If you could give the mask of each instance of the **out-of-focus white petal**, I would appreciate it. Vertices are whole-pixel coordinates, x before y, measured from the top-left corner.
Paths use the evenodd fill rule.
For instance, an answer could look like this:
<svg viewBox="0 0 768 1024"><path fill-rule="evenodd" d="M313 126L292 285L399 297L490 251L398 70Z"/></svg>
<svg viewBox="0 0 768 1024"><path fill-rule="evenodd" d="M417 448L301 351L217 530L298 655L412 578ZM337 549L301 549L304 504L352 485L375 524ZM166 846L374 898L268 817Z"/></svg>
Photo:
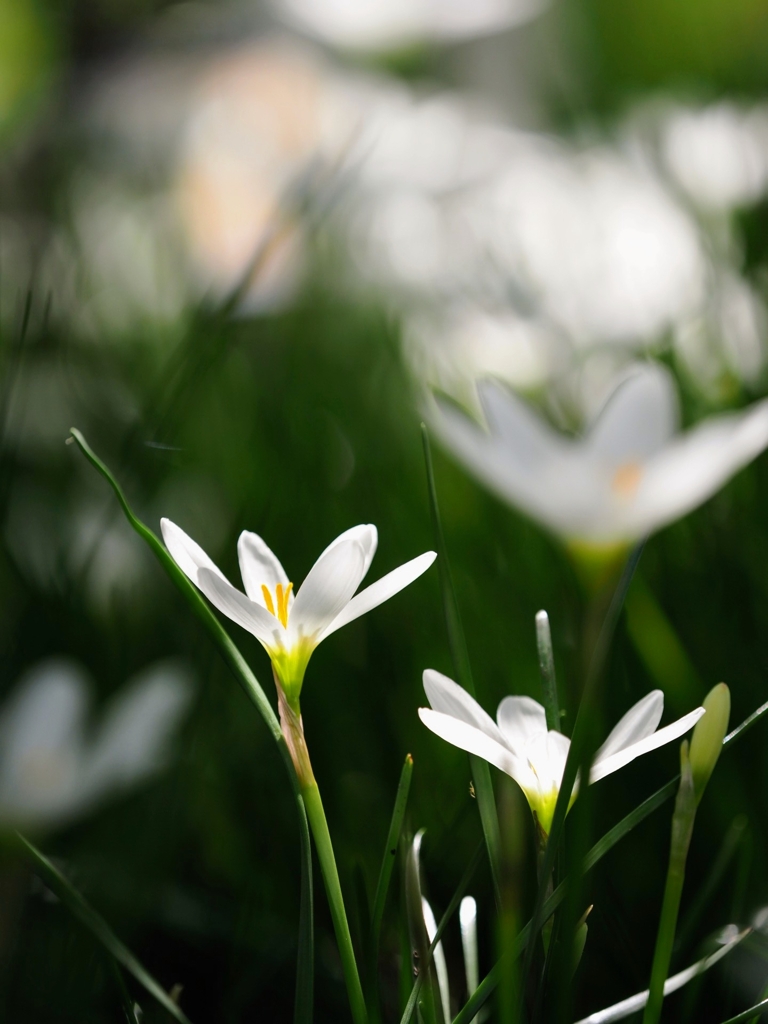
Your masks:
<svg viewBox="0 0 768 1024"><path fill-rule="evenodd" d="M445 957L441 941L435 945L433 953L433 960L435 967L443 1014L443 1020L447 1022L451 1020L450 1007L450 997L448 971ZM437 932L437 924L431 907L427 900L422 895L422 910L426 932L431 945Z"/></svg>
<svg viewBox="0 0 768 1024"><path fill-rule="evenodd" d="M732 475L745 466L768 446L768 400L763 400L741 413L714 417L689 432L656 456L647 466L631 511L632 517L630 528L639 534L667 523L687 513L712 496Z"/></svg>
<svg viewBox="0 0 768 1024"><path fill-rule="evenodd" d="M79 784L82 770L84 721L88 702L87 681L81 669L66 659L56 658L42 662L25 675L3 709L0 725L0 817L7 820L37 824L52 823L72 813L80 804Z"/></svg>
<svg viewBox="0 0 768 1024"><path fill-rule="evenodd" d="M278 619L261 606L252 601L230 584L227 580L205 568L201 568L198 573L198 586L212 604L223 614L251 633L267 646L273 645L277 637L284 635L284 629Z"/></svg>
<svg viewBox="0 0 768 1024"><path fill-rule="evenodd" d="M129 785L161 768L166 760L170 738L189 702L191 695L191 677L177 661L167 661L149 667L117 694L110 704L94 744L87 756L82 787L94 798L112 787Z"/></svg>
<svg viewBox="0 0 768 1024"><path fill-rule="evenodd" d="M491 433L514 448L516 457L527 466L540 471L543 464L567 449L571 442L554 430L521 399L508 389L491 380L478 382L477 390Z"/></svg>
<svg viewBox="0 0 768 1024"><path fill-rule="evenodd" d="M426 552L395 569L353 597L324 631L322 635L323 639L343 626L371 610L384 602L414 581L428 569L436 558L436 552Z"/></svg>
<svg viewBox="0 0 768 1024"><path fill-rule="evenodd" d="M218 568L198 544L194 541L179 527L164 517L161 521L161 529L164 542L169 552L177 564L193 583L198 584L198 573L201 568L206 568L223 579L226 579Z"/></svg>
<svg viewBox="0 0 768 1024"><path fill-rule="evenodd" d="M365 567L366 554L359 540L354 536L332 544L315 563L300 588L290 613L289 628L292 637L301 634L307 637L321 633L336 617L350 600L360 584Z"/></svg>
<svg viewBox="0 0 768 1024"><path fill-rule="evenodd" d="M424 724L433 732L448 742L468 752L479 756L512 777L524 788L530 786L530 773L516 756L503 745L490 737L487 733L452 716L429 709L419 708L419 716Z"/></svg>
<svg viewBox="0 0 768 1024"><path fill-rule="evenodd" d="M671 374L659 364L648 363L640 366L612 392L603 409L588 432L586 441L591 451L614 462L627 462L646 458L663 448L679 427L679 405Z"/></svg>
<svg viewBox="0 0 768 1024"><path fill-rule="evenodd" d="M596 753L594 759L595 763L631 745L656 731L663 713L664 699L662 690L654 690L637 702L622 718Z"/></svg>
<svg viewBox="0 0 768 1024"><path fill-rule="evenodd" d="M593 764L590 774L590 782L595 782L623 767L639 756L658 748L680 737L690 730L705 712L705 708L699 707L682 718L647 737Z"/></svg>
<svg viewBox="0 0 768 1024"><path fill-rule="evenodd" d="M464 896L461 901L459 909L459 916L462 946L465 966L466 983L468 996L472 995L478 987L479 979L477 932L477 903L473 896Z"/></svg>
<svg viewBox="0 0 768 1024"><path fill-rule="evenodd" d="M546 712L540 704L528 696L508 696L499 704L497 715L498 726L506 742L518 756L525 756L524 750L533 740L547 735Z"/></svg>
<svg viewBox="0 0 768 1024"><path fill-rule="evenodd" d="M505 746L505 739L493 720L469 693L448 677L432 669L426 669L423 674L423 683L426 694L433 710L460 720L482 731L501 746Z"/></svg>
<svg viewBox="0 0 768 1024"><path fill-rule="evenodd" d="M289 580L279 560L260 536L250 531L242 531L238 541L238 556L241 574L246 593L251 600L267 608L261 586L265 584L272 595L278 583L285 587ZM289 609L292 602L293 596L292 591L289 597Z"/></svg>

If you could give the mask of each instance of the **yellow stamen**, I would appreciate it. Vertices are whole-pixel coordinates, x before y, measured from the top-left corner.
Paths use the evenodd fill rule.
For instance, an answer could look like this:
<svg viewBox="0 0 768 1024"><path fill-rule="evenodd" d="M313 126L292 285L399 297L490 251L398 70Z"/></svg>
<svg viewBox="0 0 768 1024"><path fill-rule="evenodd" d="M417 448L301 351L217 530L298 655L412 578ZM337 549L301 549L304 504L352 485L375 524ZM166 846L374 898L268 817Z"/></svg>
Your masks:
<svg viewBox="0 0 768 1024"><path fill-rule="evenodd" d="M262 587L261 587L265 602L266 607L269 612L273 615L275 615L275 610L271 595L269 590L266 585L262 584Z"/></svg>
<svg viewBox="0 0 768 1024"><path fill-rule="evenodd" d="M643 473L642 467L637 462L628 462L619 466L614 475L612 482L612 488L621 498L628 498L632 497L637 489Z"/></svg>
<svg viewBox="0 0 768 1024"><path fill-rule="evenodd" d="M277 584L276 590L277 598L277 611L278 617L284 628L287 628L288 614L288 600L293 584L289 582L284 591L282 584Z"/></svg>

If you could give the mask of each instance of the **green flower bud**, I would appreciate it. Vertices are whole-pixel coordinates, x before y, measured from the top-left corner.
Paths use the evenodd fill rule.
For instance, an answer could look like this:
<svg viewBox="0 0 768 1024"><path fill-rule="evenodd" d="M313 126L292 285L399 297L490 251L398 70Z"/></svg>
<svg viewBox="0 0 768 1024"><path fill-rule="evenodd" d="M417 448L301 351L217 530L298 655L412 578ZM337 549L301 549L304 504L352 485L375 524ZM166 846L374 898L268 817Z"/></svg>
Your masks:
<svg viewBox="0 0 768 1024"><path fill-rule="evenodd" d="M689 756L697 804L702 796L722 749L723 740L727 732L730 712L730 693L726 684L720 683L709 692L703 703L706 712L695 725L691 741Z"/></svg>

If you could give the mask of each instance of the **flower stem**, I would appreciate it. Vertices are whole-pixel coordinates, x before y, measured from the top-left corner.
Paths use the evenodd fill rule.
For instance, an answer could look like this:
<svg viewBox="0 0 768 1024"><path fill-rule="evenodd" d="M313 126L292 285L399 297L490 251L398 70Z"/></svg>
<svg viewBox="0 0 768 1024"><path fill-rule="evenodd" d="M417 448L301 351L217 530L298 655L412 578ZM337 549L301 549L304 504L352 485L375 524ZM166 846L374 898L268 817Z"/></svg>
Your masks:
<svg viewBox="0 0 768 1024"><path fill-rule="evenodd" d="M302 794L314 840L329 902L353 1018L355 1024L367 1024L367 1013L349 928L331 839L319 790L314 777L311 782L302 786Z"/></svg>
<svg viewBox="0 0 768 1024"><path fill-rule="evenodd" d="M684 881L686 861L694 824L697 804L690 764L688 758L688 743L684 740L681 750L681 779L673 816L669 865L655 950L652 967L648 1001L646 1005L642 1024L657 1024L660 1017L664 995L664 986L668 975Z"/></svg>

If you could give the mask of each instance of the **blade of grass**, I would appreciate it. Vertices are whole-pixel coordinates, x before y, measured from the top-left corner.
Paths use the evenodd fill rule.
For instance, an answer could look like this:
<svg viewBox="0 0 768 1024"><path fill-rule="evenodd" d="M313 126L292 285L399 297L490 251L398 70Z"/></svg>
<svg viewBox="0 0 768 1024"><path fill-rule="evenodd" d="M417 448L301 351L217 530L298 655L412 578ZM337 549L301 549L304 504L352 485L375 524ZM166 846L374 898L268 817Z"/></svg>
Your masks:
<svg viewBox="0 0 768 1024"><path fill-rule="evenodd" d="M17 831L14 836L21 852L30 863L33 869L67 909L90 931L116 961L125 968L160 1005L181 1024L190 1024L187 1017L124 944L119 940L105 920L98 914L55 866L31 843Z"/></svg>
<svg viewBox="0 0 768 1024"><path fill-rule="evenodd" d="M537 936L544 922L540 919L564 824L577 774L581 770L582 778L588 779L593 751L588 749L590 734L588 718L607 659L614 632L633 576L646 543L642 540L630 554L610 603L597 638L588 667L571 739L540 874L531 922L533 940L527 945L522 973L520 999L524 998L526 982L530 975ZM573 859L578 862L578 854ZM577 894L571 893L575 900Z"/></svg>
<svg viewBox="0 0 768 1024"><path fill-rule="evenodd" d="M768 998L762 1000L750 1008L730 1018L726 1021L721 1024L741 1024L748 1021L757 1021L762 1012L768 1012Z"/></svg>
<svg viewBox="0 0 768 1024"><path fill-rule="evenodd" d="M664 996L672 994L713 966L739 944L752 930L748 928L736 934L719 949L710 955L703 958L677 974L668 978L664 985ZM612 1024L640 1011L647 1003L649 996L649 990L644 990L612 1006L596 1012L580 1020L576 1024Z"/></svg>
<svg viewBox="0 0 768 1024"><path fill-rule="evenodd" d="M304 1015L296 1018L298 1024L310 1021L313 998L313 966L306 959L313 956L313 910L312 855L307 815L293 763L277 717L261 686L242 655L220 622L194 586L176 564L156 534L135 515L118 483L103 461L94 453L79 430L71 428L71 436L84 456L111 487L126 518L133 529L147 544L170 578L186 599L213 639L241 687L260 713L278 748L291 783L297 807L302 863L302 898L300 914L299 958L297 968L296 1012Z"/></svg>
<svg viewBox="0 0 768 1024"><path fill-rule="evenodd" d="M119 993L124 1015L128 1024L140 1024L139 1019L135 1005L126 986L120 966L116 960L110 955L109 960Z"/></svg>
<svg viewBox="0 0 768 1024"><path fill-rule="evenodd" d="M441 522L428 431L423 423L421 429L431 513L436 548L438 552L438 568L445 619L452 659L457 681L470 695L475 696L475 689L468 652ZM494 792L488 762L470 753L469 758L472 777L490 864L497 906L501 908L500 867L500 832Z"/></svg>
<svg viewBox="0 0 768 1024"><path fill-rule="evenodd" d="M622 819L594 844L584 859L584 872L590 870L627 834L658 808L676 794L680 778L678 774ZM454 1019L453 1024L468 1024L494 992L504 965L503 961L498 961L483 980L476 991ZM768 712L768 702L766 702L726 736L723 742L723 748L728 749ZM552 915L565 897L568 879L564 879L545 902L542 912L542 924ZM510 955L514 958L520 954L526 946L531 929L530 920L518 935L516 945Z"/></svg>
<svg viewBox="0 0 768 1024"><path fill-rule="evenodd" d="M560 713L551 632L548 614L545 610L540 610L535 617L535 623L539 664L547 725L548 730L560 731Z"/></svg>
<svg viewBox="0 0 768 1024"><path fill-rule="evenodd" d="M394 866L410 788L413 770L413 757L407 753L401 773L391 820L383 856L373 903L372 920L372 943L374 959L376 960L379 946L381 926L390 882Z"/></svg>
<svg viewBox="0 0 768 1024"><path fill-rule="evenodd" d="M484 846L481 844L476 850L467 867L439 923L434 937L429 945L425 958L425 963L420 965L420 969L399 1024L409 1024L415 1010L423 983L423 977L429 965L435 947L440 941L451 918L456 911L465 892L479 864Z"/></svg>

